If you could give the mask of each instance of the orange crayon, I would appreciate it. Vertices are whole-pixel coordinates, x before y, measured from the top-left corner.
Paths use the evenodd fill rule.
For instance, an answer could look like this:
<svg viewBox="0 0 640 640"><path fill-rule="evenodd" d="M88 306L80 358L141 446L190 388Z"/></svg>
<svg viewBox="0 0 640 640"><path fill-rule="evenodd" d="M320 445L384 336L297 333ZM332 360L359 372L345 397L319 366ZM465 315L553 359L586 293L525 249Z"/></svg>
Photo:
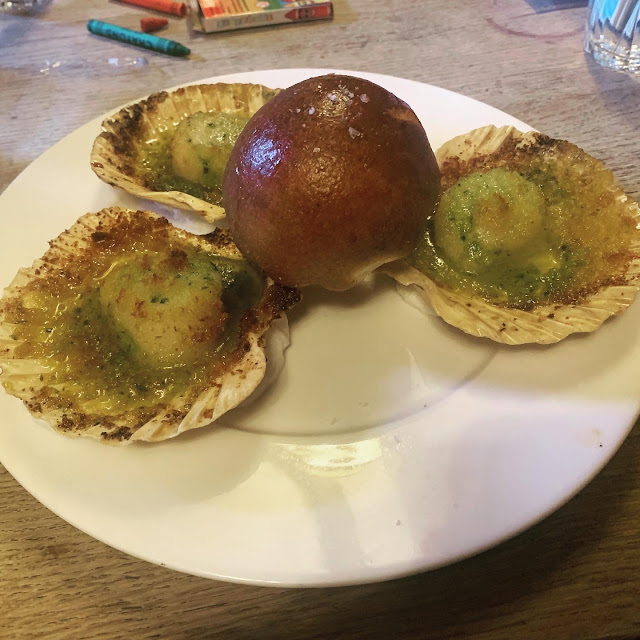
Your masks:
<svg viewBox="0 0 640 640"><path fill-rule="evenodd" d="M182 2L175 2L171 0L119 0L123 3L142 7L148 9L154 10L182 17L186 14L187 8L186 4Z"/></svg>

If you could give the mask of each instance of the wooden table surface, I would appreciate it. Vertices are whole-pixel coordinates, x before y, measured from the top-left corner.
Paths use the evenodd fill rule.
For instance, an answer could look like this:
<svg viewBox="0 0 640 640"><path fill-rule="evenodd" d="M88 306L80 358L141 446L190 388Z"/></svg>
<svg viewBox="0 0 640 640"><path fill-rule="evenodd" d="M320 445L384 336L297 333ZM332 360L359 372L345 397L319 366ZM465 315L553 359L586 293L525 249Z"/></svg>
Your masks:
<svg viewBox="0 0 640 640"><path fill-rule="evenodd" d="M479 638L628 639L640 637L640 433L637 426L604 471L569 503L532 529L480 556L425 574L374 585L301 590L234 585L185 575L139 561L86 536L46 510L0 466L0 638L179 638ZM600 68L582 53L582 31L587 3L513 0L335 0L335 20L205 36L189 32L185 20L172 19L166 35L192 47L192 59L175 59L88 35L85 24L92 17L136 28L142 11L120 3L100 0L54 0L47 10L36 16L0 16L0 192L43 151L87 121L126 102L159 89L220 74L266 68L321 67L385 73L437 85L491 104L555 137L567 138L606 162L629 195L640 197L640 79ZM149 61L142 67L126 66L140 56Z"/></svg>

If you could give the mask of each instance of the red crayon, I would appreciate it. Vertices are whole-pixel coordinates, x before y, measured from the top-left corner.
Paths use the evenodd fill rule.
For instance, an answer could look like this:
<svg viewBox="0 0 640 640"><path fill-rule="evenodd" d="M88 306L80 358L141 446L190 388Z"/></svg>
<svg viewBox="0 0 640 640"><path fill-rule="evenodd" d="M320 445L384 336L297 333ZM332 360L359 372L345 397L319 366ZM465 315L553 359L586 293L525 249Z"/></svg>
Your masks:
<svg viewBox="0 0 640 640"><path fill-rule="evenodd" d="M142 7L182 17L186 14L187 10L186 4L182 2L175 2L171 0L119 0L123 3Z"/></svg>
<svg viewBox="0 0 640 640"><path fill-rule="evenodd" d="M168 25L168 20L165 18L150 17L148 18L142 18L140 21L141 31L145 33L151 33L157 31L162 28Z"/></svg>
<svg viewBox="0 0 640 640"><path fill-rule="evenodd" d="M331 18L333 14L333 9L331 5L322 5L322 6L302 8L292 10L286 13L285 16L288 20L297 21Z"/></svg>

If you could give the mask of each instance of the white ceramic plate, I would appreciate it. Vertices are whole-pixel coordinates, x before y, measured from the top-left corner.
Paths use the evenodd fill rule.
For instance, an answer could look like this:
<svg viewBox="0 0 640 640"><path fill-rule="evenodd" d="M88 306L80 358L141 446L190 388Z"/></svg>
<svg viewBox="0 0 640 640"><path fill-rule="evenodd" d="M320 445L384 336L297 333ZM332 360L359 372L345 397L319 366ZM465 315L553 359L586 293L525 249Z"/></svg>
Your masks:
<svg viewBox="0 0 640 640"><path fill-rule="evenodd" d="M525 529L567 501L600 470L625 438L640 408L640 304L587 337L574 336L552 347L503 347L471 338L405 305L388 280L382 278L342 295L307 290L304 301L291 315L292 341L285 370L276 385L250 407L227 415L223 427L208 428L161 444L113 448L89 441L67 439L32 419L19 401L0 392L0 459L16 479L42 503L79 529L131 555L192 574L241 582L284 585L336 585L375 581L430 569L479 552ZM45 252L47 242L85 213L111 205L148 206L100 182L89 169L89 151L100 126L100 117L62 140L25 170L0 198L0 286L7 285L17 270ZM485 124L527 126L483 103L431 86L390 77L361 73L407 100L422 119L434 148L455 135ZM277 70L218 78L283 87L324 70ZM189 214L178 214L173 221L203 232L207 227Z"/></svg>

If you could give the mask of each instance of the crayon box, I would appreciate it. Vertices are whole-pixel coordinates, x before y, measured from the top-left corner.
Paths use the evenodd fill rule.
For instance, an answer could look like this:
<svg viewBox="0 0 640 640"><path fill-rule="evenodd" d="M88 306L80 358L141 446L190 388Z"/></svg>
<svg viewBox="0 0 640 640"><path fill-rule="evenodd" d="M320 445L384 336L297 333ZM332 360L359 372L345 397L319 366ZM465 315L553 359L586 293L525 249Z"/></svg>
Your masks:
<svg viewBox="0 0 640 640"><path fill-rule="evenodd" d="M333 3L329 1L254 0L189 0L190 12L190 20L195 30L206 32L218 32L251 27L264 26L291 22L329 19L333 17Z"/></svg>

